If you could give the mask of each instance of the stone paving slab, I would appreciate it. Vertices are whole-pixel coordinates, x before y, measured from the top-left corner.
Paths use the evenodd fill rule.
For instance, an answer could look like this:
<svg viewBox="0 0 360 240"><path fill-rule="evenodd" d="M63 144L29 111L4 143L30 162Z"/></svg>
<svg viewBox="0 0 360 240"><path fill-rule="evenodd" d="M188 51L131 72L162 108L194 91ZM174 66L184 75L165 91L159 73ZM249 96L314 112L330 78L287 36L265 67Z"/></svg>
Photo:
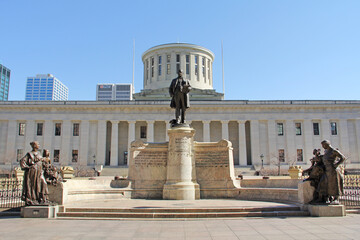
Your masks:
<svg viewBox="0 0 360 240"><path fill-rule="evenodd" d="M131 240L150 239L179 239L183 240L194 239L218 239L222 240L229 239L334 239L360 239L360 215L356 214L351 214L345 217L325 217L321 218L315 217L297 218L299 217L283 218L249 218L226 220L212 220L178 221L117 221L95 220L90 221L84 220L71 220L8 218L0 218L0 239L9 240L17 239L56 240L79 239L93 240L98 239L104 240L123 239Z"/></svg>

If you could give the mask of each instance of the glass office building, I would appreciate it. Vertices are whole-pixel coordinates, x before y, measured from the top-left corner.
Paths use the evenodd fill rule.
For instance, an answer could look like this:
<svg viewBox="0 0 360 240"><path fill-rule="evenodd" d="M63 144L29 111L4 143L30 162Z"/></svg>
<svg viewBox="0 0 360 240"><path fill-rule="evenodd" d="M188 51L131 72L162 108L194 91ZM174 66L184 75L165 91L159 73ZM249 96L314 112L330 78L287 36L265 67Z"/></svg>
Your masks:
<svg viewBox="0 0 360 240"><path fill-rule="evenodd" d="M1 64L0 65L0 101L8 101L9 90L10 78L11 71L7 68Z"/></svg>
<svg viewBox="0 0 360 240"><path fill-rule="evenodd" d="M99 101L106 101L115 100L120 101L125 100L132 100L133 90L132 84L113 84L109 83L111 84L98 84L97 87L96 100Z"/></svg>
<svg viewBox="0 0 360 240"><path fill-rule="evenodd" d="M51 74L39 74L34 77L28 77L27 79L25 99L26 101L30 101L34 100L39 101L64 101L68 100L68 88L61 82Z"/></svg>

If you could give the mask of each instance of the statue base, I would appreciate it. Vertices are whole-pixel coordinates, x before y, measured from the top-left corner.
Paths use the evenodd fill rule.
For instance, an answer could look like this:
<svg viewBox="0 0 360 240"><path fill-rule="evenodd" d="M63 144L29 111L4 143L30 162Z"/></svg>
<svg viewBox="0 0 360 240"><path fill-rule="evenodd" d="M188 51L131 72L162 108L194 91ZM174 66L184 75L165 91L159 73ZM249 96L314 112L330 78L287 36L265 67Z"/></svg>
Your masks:
<svg viewBox="0 0 360 240"><path fill-rule="evenodd" d="M311 216L322 217L339 217L346 216L346 212L345 207L344 205L308 205L308 211L310 212Z"/></svg>
<svg viewBox="0 0 360 240"><path fill-rule="evenodd" d="M178 182L174 184L168 184L170 183L165 184L163 190L163 199L166 200L196 200L200 199L200 191L199 184L191 182Z"/></svg>
<svg viewBox="0 0 360 240"><path fill-rule="evenodd" d="M59 210L59 206L58 205L52 206L42 206L38 205L40 206L30 206L22 207L21 210L21 217L26 218L56 218L57 214Z"/></svg>
<svg viewBox="0 0 360 240"><path fill-rule="evenodd" d="M196 180L195 162L194 155L194 142L193 138L195 133L195 130L187 126L181 125L182 126L173 127L168 130L169 140L169 144L167 168L167 175L166 182L163 188L163 199L170 200L191 200L200 199L200 190L199 185Z"/></svg>

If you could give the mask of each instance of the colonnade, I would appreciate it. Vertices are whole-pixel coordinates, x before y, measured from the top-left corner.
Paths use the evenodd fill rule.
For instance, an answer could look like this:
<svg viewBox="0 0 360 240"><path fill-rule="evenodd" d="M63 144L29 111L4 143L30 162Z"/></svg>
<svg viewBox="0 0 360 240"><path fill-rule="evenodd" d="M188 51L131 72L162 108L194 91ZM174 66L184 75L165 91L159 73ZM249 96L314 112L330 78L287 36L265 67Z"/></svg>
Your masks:
<svg viewBox="0 0 360 240"><path fill-rule="evenodd" d="M271 158L277 158L279 149L285 149L287 158L295 159L299 148L303 154L303 160L306 164L311 157L313 149L321 147L320 142L324 139L328 139L347 156L351 157L351 162L360 162L360 119L322 119L317 120L309 119L296 120L290 119L282 120L269 119L265 120L254 119L250 120L192 120L186 121L196 129L195 140L203 142L218 141L222 139L228 139L233 142L235 164L242 166L257 164L261 164L260 155L264 155L264 164L271 164ZM85 165L100 164L114 166L122 165L127 162L120 160L122 155L130 146L133 141L140 138L139 131L140 125L146 124L146 138L142 139L147 142L162 141L168 141L167 130L169 126L168 121L144 120L140 121L130 120L121 121L117 120L47 120L43 121L31 120L22 121L16 120L8 120L6 126L6 131L2 132L2 142L6 142L6 148L0 149L0 163L10 163L16 160L17 149L23 149L24 154L30 150L29 142L36 140L41 143L43 149L49 149L53 157L54 150L60 151L60 164L71 164L72 150L78 151L78 163ZM72 123L80 123L80 136L72 136ZM26 131L24 136L19 136L18 127L21 122L26 123ZM44 124L43 135L37 136L36 127L40 121ZM54 129L55 123L61 123L61 136L54 136ZM277 125L280 121L284 126L284 136L278 136ZM337 126L337 135L332 135L330 127L330 122L335 122ZM295 126L297 122L301 123L301 135L295 135ZM313 122L319 123L319 135L315 135L313 129ZM161 122L161 136L155 131L155 125ZM127 130L119 128L121 122L127 124ZM122 150L119 150L119 145L123 145ZM124 138L128 140L118 141ZM159 131L159 124L156 128ZM217 125L212 125L215 121ZM215 133L216 137L211 135Z"/></svg>

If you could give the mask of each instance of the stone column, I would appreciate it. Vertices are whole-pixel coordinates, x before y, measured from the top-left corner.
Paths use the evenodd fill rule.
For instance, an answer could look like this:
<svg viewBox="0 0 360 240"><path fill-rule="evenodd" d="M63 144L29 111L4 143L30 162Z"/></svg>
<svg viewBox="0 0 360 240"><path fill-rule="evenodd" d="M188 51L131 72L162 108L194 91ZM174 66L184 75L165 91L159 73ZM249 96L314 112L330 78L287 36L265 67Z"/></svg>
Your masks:
<svg viewBox="0 0 360 240"><path fill-rule="evenodd" d="M18 134L18 124L16 120L9 120L8 123L8 130L7 135L6 148L5 165L10 165L11 163L16 161L16 150L15 145L16 141L16 137ZM24 150L24 156L26 152Z"/></svg>
<svg viewBox="0 0 360 240"><path fill-rule="evenodd" d="M229 121L227 120L223 120L221 121L222 125L222 139L230 140L229 139L229 132L228 127Z"/></svg>
<svg viewBox="0 0 360 240"><path fill-rule="evenodd" d="M79 157L79 161L80 165L87 165L88 163L88 154L89 140L89 136L90 124L89 120L82 120L80 124L80 144Z"/></svg>
<svg viewBox="0 0 360 240"><path fill-rule="evenodd" d="M340 151L347 157L348 157L350 153L349 140L348 128L347 121L346 119L341 119L339 122L339 129L338 133L340 136ZM350 160L349 162L346 163L350 163Z"/></svg>
<svg viewBox="0 0 360 240"><path fill-rule="evenodd" d="M170 125L168 121L165 121L166 133L167 133L170 128ZM166 142L170 141L169 140L169 138L168 134L164 134L166 135L165 138Z"/></svg>
<svg viewBox="0 0 360 240"><path fill-rule="evenodd" d="M354 155L354 162L356 162L360 163L360 119L356 119L355 122L355 131L356 133L355 134L357 142L353 144L356 144L357 148L356 147L357 151L357 159Z"/></svg>
<svg viewBox="0 0 360 240"><path fill-rule="evenodd" d="M156 121L146 121L147 123L147 142L154 142L154 122Z"/></svg>
<svg viewBox="0 0 360 240"><path fill-rule="evenodd" d="M260 159L260 139L259 124L259 120L251 120L250 124L251 140L251 148L252 164L261 164Z"/></svg>
<svg viewBox="0 0 360 240"><path fill-rule="evenodd" d="M239 165L242 166L246 166L247 164L246 147L246 142L245 125L246 120L240 120L238 121L239 129Z"/></svg>
<svg viewBox="0 0 360 240"><path fill-rule="evenodd" d="M110 162L110 166L117 166L118 164L118 127L119 121L111 121L112 125L111 138L111 151Z"/></svg>
<svg viewBox="0 0 360 240"><path fill-rule="evenodd" d="M322 119L321 122L321 132L322 140L330 140L330 123L328 119Z"/></svg>
<svg viewBox="0 0 360 240"><path fill-rule="evenodd" d="M308 119L305 119L304 122L304 151L303 160L307 165L309 162L309 158L310 160L313 156L312 151L313 153L313 130L312 121Z"/></svg>
<svg viewBox="0 0 360 240"><path fill-rule="evenodd" d="M279 155L278 154L277 147L277 137L276 130L277 125L275 121L276 120L268 120L268 141L267 139L269 151L267 156L264 157L264 165L268 161L269 164L271 164L270 160L275 156Z"/></svg>
<svg viewBox="0 0 360 240"><path fill-rule="evenodd" d="M68 164L71 162L72 158L72 149L70 149L70 141L72 133L72 124L70 120L64 120L62 124L62 130L61 143L60 160L61 158L63 162L61 163Z"/></svg>
<svg viewBox="0 0 360 240"><path fill-rule="evenodd" d="M97 140L97 147L96 160L96 164L98 164L105 165L106 149L106 121L104 120L99 120L98 122L97 131L98 129Z"/></svg>
<svg viewBox="0 0 360 240"><path fill-rule="evenodd" d="M204 122L203 120L203 141L206 142L210 142L210 122L209 120L205 120Z"/></svg>
<svg viewBox="0 0 360 240"><path fill-rule="evenodd" d="M54 131L53 122L50 120L45 120L44 133L44 138L43 149L48 149L51 153L52 149L52 139L54 135ZM50 156L51 160L53 157L54 156Z"/></svg>
<svg viewBox="0 0 360 240"><path fill-rule="evenodd" d="M296 160L297 155L295 147L295 122L292 120L286 120L285 125L285 130L286 144L287 148L285 150L285 162L293 161Z"/></svg>
<svg viewBox="0 0 360 240"><path fill-rule="evenodd" d="M30 120L26 121L26 130L25 128L26 134L25 132L24 153L31 151L31 146L29 144L30 142L35 141L35 121L33 120ZM39 147L42 148L42 146Z"/></svg>
<svg viewBox="0 0 360 240"><path fill-rule="evenodd" d="M194 154L194 142L193 138L195 133L194 129L187 127L178 127L176 128L172 128L168 130L169 140L169 148L167 168L167 175L166 182L163 189L163 199L172 200L191 200L200 199L200 191L198 183L196 181L195 161Z"/></svg>
<svg viewBox="0 0 360 240"><path fill-rule="evenodd" d="M136 121L128 121L129 126L127 127L129 127L128 134L128 154L130 154L131 143L135 140L135 127ZM127 165L129 165L129 161L128 161ZM130 161L130 158L128 158L129 159Z"/></svg>

